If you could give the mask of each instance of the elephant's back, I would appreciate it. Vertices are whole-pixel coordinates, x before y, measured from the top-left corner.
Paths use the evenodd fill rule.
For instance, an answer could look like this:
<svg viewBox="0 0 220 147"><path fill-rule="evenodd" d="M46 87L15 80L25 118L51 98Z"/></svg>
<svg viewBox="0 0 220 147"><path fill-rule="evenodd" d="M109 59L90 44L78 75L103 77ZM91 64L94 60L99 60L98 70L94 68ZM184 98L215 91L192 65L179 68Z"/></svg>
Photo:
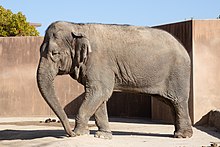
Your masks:
<svg viewBox="0 0 220 147"><path fill-rule="evenodd" d="M149 52L148 51L153 49L155 50L159 50L162 52L165 50L169 50L173 52L182 52L179 54L183 55L187 52L185 49L177 39L167 32L159 29L141 26L124 25L106 24L88 24L89 28L88 35L91 39L92 41L97 42L99 46L103 49L110 49L118 51L121 50L125 51L127 49L128 51L131 47L133 51L135 49Z"/></svg>
<svg viewBox="0 0 220 147"><path fill-rule="evenodd" d="M123 56L119 58L128 57L138 57L146 60L147 57L152 56L155 58L161 58L165 56L176 58L177 57L182 58L186 58L183 60L190 60L188 54L185 49L180 42L167 32L158 29L140 26L125 25L105 24L77 24L77 30L84 33L89 38L91 45L93 51L102 52L108 52L118 56Z"/></svg>

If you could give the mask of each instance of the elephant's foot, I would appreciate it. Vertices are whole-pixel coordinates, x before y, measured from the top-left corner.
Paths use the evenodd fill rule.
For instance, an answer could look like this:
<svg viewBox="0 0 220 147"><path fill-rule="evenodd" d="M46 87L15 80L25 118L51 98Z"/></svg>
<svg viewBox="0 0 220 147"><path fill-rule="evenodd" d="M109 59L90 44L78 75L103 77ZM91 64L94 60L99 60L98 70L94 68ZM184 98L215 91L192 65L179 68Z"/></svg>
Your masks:
<svg viewBox="0 0 220 147"><path fill-rule="evenodd" d="M73 132L75 138L75 136L89 135L89 133L90 133L88 129L82 128L75 128Z"/></svg>
<svg viewBox="0 0 220 147"><path fill-rule="evenodd" d="M75 137L76 136L74 132L70 131L72 132L67 132L67 137Z"/></svg>
<svg viewBox="0 0 220 147"><path fill-rule="evenodd" d="M97 131L94 136L94 137L98 138L107 139L112 139L112 132L102 131Z"/></svg>
<svg viewBox="0 0 220 147"><path fill-rule="evenodd" d="M188 138L192 137L193 133L193 132L192 128L187 128L189 129L181 129L178 131L174 132L174 138Z"/></svg>

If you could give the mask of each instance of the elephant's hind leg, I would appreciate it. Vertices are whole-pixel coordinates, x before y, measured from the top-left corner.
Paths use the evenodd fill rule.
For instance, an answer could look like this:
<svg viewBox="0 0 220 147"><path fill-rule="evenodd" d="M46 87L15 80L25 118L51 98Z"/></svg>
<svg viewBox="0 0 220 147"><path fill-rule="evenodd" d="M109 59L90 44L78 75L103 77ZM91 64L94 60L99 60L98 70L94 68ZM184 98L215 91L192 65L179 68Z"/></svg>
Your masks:
<svg viewBox="0 0 220 147"><path fill-rule="evenodd" d="M154 97L161 101L170 106L171 112L173 117L175 129L174 133L174 137L177 138L190 138L192 136L193 132L191 126L191 122L188 111L188 105L187 101L184 101L180 102L169 99L158 95L154 95L153 97Z"/></svg>
<svg viewBox="0 0 220 147"><path fill-rule="evenodd" d="M188 138L192 137L193 132L192 129L191 124L191 120L189 116L188 107L188 101L184 101L180 102L177 102L173 103L176 115L176 121L175 121L176 123L174 135L175 138Z"/></svg>
<svg viewBox="0 0 220 147"><path fill-rule="evenodd" d="M186 61L184 61L183 63L182 61L182 66L178 65L176 65L176 68L173 68L172 73L171 75L170 73L170 77L167 82L168 83L169 83L167 95L167 98L169 98L174 108L176 120L175 121L176 124L175 127L174 137L179 138L184 138L191 137L193 133L191 125L191 120L189 116L188 103L190 88L190 62ZM180 61L176 63L181 63L181 58L178 58L179 60Z"/></svg>
<svg viewBox="0 0 220 147"><path fill-rule="evenodd" d="M95 120L97 127L98 125L98 130L95 134L95 137L99 138L108 139L112 139L112 133L109 126L108 117L107 110L106 101L102 103L100 107L99 107L95 113Z"/></svg>

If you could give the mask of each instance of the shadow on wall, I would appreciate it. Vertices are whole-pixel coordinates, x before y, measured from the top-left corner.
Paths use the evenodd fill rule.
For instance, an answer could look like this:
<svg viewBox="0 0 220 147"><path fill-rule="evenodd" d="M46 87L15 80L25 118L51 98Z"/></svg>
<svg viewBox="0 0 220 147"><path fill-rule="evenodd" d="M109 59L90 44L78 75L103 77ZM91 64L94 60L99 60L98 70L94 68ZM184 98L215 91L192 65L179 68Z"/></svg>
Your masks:
<svg viewBox="0 0 220 147"><path fill-rule="evenodd" d="M107 104L109 117L110 116L123 117L138 117L147 118L151 118L151 97L145 94L132 93L120 92L113 92L113 93Z"/></svg>
<svg viewBox="0 0 220 147"><path fill-rule="evenodd" d="M209 112L200 119L195 125L196 126L202 126L206 125L212 127L214 127L220 131L220 110L212 110Z"/></svg>
<svg viewBox="0 0 220 147"><path fill-rule="evenodd" d="M85 92L83 93L76 98L65 106L64 109L64 110L69 118L75 118L76 113L77 114L80 107L83 101L85 96Z"/></svg>
<svg viewBox="0 0 220 147"><path fill-rule="evenodd" d="M195 125L196 128L218 138L220 138L219 131L220 133L220 110L212 110L209 112L200 119ZM208 127L211 127L214 128L210 130Z"/></svg>
<svg viewBox="0 0 220 147"><path fill-rule="evenodd" d="M108 115L111 117L138 117L151 118L151 97L146 95L140 94L129 93L119 92L114 92L111 97L107 103L108 111ZM79 108L81 105L85 96L85 92L84 92L65 106L64 109L64 110L69 118L74 118L78 112Z"/></svg>

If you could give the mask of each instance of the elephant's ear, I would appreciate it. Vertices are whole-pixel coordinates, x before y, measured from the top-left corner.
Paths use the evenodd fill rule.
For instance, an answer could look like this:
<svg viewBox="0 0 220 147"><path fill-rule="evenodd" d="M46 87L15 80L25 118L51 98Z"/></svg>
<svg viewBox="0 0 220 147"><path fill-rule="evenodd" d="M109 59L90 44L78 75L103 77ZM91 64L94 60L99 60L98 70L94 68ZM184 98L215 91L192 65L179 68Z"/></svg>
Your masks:
<svg viewBox="0 0 220 147"><path fill-rule="evenodd" d="M81 33L71 32L73 33L71 33L73 38L81 38L86 36Z"/></svg>
<svg viewBox="0 0 220 147"><path fill-rule="evenodd" d="M79 64L84 64L88 56L88 55L91 51L91 47L88 39L84 37L80 38L77 38L76 41L75 51L76 55L75 54L78 64L81 65Z"/></svg>
<svg viewBox="0 0 220 147"><path fill-rule="evenodd" d="M75 57L74 57L76 61L78 66L85 63L85 62L87 58L89 53L92 52L89 40L83 35L81 34L71 34L74 35L75 39Z"/></svg>

